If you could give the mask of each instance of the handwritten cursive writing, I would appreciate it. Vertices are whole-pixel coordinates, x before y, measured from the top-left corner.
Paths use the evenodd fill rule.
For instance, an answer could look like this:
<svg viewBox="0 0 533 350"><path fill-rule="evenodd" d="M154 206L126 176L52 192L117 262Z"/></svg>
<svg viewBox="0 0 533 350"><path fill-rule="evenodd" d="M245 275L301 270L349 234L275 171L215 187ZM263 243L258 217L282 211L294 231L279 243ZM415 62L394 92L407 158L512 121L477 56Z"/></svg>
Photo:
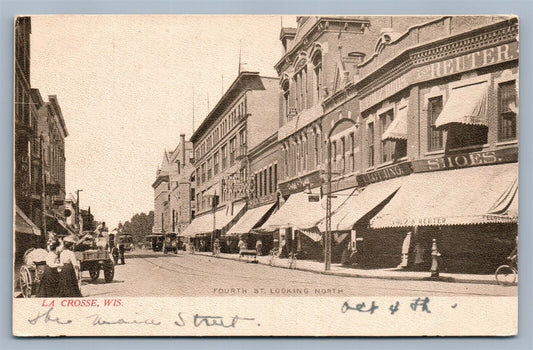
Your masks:
<svg viewBox="0 0 533 350"><path fill-rule="evenodd" d="M58 317L53 317L52 314L53 307L50 307L48 310L43 313L38 313L38 314L35 318L31 319L28 320L29 323L33 325L37 324L39 320L44 320L45 323L52 322L54 322L58 324L68 324L72 323L72 320L61 321Z"/></svg>
<svg viewBox="0 0 533 350"><path fill-rule="evenodd" d="M247 318L236 316L230 318L230 323L226 323L223 316L201 316L195 313L194 318L194 326L197 327L204 325L208 327L217 326L225 328L235 328L238 321L251 321L256 320L253 318Z"/></svg>
<svg viewBox="0 0 533 350"><path fill-rule="evenodd" d="M92 326L112 325L129 324L138 324L158 326L162 323L161 322L153 319L137 320L136 319L132 320L125 320L124 318L120 318L116 320L112 321L104 320L101 315L95 314L87 317L88 319L92 319Z"/></svg>
<svg viewBox="0 0 533 350"><path fill-rule="evenodd" d="M345 301L342 306L341 309L341 313L345 313L348 311L369 312L367 313L373 314L376 309L378 309L378 307L373 300L371 304L366 310L366 305L364 302L354 305L356 306L352 306L347 302L349 301Z"/></svg>

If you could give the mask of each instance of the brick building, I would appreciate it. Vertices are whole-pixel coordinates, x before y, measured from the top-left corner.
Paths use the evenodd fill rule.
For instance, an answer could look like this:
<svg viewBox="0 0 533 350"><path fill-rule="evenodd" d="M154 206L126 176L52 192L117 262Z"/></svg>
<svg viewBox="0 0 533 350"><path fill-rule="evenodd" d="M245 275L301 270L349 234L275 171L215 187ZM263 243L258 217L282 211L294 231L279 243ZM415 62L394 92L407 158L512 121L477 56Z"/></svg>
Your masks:
<svg viewBox="0 0 533 350"><path fill-rule="evenodd" d="M240 217L244 213L252 182L251 178L249 152L274 134L278 128L278 78L262 77L257 72L241 72L191 137L195 156L196 204L197 210L194 220L183 234L189 237L202 236L201 242L202 248L209 250L211 235L215 230L217 235L224 234ZM267 173L265 181L272 181L274 175Z"/></svg>

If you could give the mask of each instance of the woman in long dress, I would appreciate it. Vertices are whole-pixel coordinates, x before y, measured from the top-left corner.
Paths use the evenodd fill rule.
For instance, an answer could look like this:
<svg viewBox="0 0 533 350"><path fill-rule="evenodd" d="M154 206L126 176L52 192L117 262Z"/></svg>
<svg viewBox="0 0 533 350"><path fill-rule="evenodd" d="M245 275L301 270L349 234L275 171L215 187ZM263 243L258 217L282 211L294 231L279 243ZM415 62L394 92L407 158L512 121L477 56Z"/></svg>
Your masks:
<svg viewBox="0 0 533 350"><path fill-rule="evenodd" d="M80 265L72 249L73 249L74 244L73 240L68 237L64 238L64 246L59 256L60 269L59 276L59 297L82 297L78 282L77 271L80 271Z"/></svg>
<svg viewBox="0 0 533 350"><path fill-rule="evenodd" d="M59 265L59 261L56 249L59 245L59 241L52 241L48 246L48 252L46 258L46 262L37 293L37 297L58 297L59 293L58 289L59 275L57 268Z"/></svg>

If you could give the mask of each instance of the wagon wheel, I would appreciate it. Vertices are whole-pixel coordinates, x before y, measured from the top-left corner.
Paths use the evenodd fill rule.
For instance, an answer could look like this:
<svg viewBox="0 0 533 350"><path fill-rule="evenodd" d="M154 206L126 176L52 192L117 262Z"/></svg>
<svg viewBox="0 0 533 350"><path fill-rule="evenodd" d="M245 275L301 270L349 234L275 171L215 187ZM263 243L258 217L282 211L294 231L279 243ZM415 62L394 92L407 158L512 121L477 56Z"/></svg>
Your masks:
<svg viewBox="0 0 533 350"><path fill-rule="evenodd" d="M23 297L28 298L32 297L32 283L33 285L32 277L31 273L27 266L22 266L20 269L19 275L19 279L20 287Z"/></svg>
<svg viewBox="0 0 533 350"><path fill-rule="evenodd" d="M97 280L99 278L100 272L99 266L95 266L97 267L92 267L89 271L90 277L93 282Z"/></svg>
<svg viewBox="0 0 533 350"><path fill-rule="evenodd" d="M105 262L103 267L105 282L108 283L112 282L112 281L114 277L114 273L115 269L114 265L112 261L109 261Z"/></svg>

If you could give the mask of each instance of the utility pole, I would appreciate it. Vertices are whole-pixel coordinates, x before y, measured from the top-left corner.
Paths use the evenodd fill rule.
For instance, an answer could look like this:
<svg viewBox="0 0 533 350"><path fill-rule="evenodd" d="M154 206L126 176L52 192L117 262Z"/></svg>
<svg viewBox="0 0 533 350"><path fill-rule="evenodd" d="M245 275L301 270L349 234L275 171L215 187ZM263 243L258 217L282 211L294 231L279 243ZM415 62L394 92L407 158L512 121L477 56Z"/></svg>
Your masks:
<svg viewBox="0 0 533 350"><path fill-rule="evenodd" d="M41 174L41 243L46 244L47 227L46 220L46 179L45 175L44 152L44 142L42 134L39 138L40 154L41 170L40 168Z"/></svg>
<svg viewBox="0 0 533 350"><path fill-rule="evenodd" d="M77 196L76 203L76 212L75 210L76 215L75 219L76 225L78 225L79 227L80 222L79 218L80 214L80 208L79 210L80 204L80 198L79 193L84 190L81 189L78 189L75 191ZM80 232L82 231L80 227Z"/></svg>

